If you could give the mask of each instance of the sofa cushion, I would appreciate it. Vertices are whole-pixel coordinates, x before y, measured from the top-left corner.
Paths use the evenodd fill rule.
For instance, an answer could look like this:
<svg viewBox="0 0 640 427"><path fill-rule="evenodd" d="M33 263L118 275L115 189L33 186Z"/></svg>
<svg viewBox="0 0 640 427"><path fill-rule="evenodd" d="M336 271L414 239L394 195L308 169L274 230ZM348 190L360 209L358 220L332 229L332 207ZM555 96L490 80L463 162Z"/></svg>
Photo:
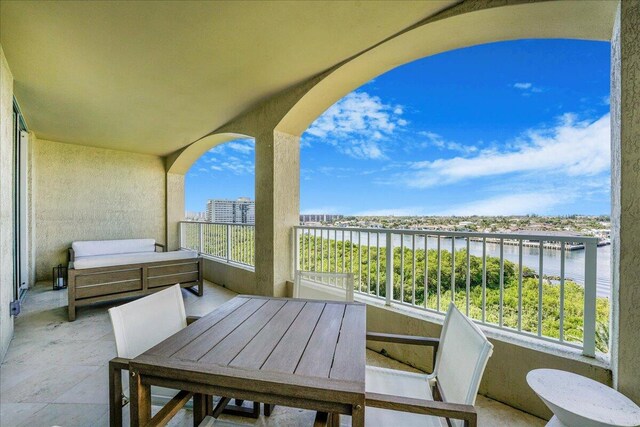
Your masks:
<svg viewBox="0 0 640 427"><path fill-rule="evenodd" d="M155 239L123 239L121 240L109 240L87 241L79 241L73 242L72 246L75 257L95 256L145 252L155 252Z"/></svg>
<svg viewBox="0 0 640 427"><path fill-rule="evenodd" d="M178 251L164 252L144 252L121 254L104 255L84 257L76 257L73 266L76 270L100 267L105 267L121 265L135 264L164 261L189 259L198 257L198 253L193 251L183 250Z"/></svg>

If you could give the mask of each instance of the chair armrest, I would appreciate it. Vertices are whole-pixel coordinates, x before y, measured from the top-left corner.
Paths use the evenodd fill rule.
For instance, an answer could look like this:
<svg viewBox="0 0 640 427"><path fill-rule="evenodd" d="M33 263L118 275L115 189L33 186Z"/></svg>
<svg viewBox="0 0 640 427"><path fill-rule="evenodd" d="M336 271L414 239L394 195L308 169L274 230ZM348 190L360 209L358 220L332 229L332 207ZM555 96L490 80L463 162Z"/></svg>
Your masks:
<svg viewBox="0 0 640 427"><path fill-rule="evenodd" d="M123 370L128 370L129 368L129 364L131 359L119 357L115 357L109 361L109 367L110 369Z"/></svg>
<svg viewBox="0 0 640 427"><path fill-rule="evenodd" d="M428 346L438 348L440 340L436 338L422 337L405 335L389 334L384 333L368 332L365 338L370 341L390 342L394 343L415 345Z"/></svg>
<svg viewBox="0 0 640 427"><path fill-rule="evenodd" d="M165 245L157 243L155 243L156 251L157 253L157 249L160 248L161 248L161 251L159 252L166 252L166 248Z"/></svg>
<svg viewBox="0 0 640 427"><path fill-rule="evenodd" d="M408 412L439 417L463 420L466 427L477 427L477 413L474 406L470 405L441 402L429 400L417 399L399 396L374 393L366 393L365 398L365 406L381 408L397 411Z"/></svg>
<svg viewBox="0 0 640 427"><path fill-rule="evenodd" d="M188 316L186 317L187 325L189 325L193 323L201 318L201 316Z"/></svg>

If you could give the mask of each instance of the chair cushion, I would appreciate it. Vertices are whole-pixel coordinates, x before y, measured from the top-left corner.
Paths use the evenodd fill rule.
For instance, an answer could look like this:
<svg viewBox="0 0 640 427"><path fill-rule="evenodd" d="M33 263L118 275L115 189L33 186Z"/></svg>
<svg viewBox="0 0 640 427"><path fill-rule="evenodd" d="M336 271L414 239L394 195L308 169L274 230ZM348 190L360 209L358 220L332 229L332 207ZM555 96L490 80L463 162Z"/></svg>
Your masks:
<svg viewBox="0 0 640 427"><path fill-rule="evenodd" d="M121 254L104 255L98 256L77 257L73 263L73 268L77 270L82 269L123 265L174 260L197 258L197 252L184 250L179 251L163 252L145 252Z"/></svg>
<svg viewBox="0 0 640 427"><path fill-rule="evenodd" d="M72 243L73 250L76 257L108 255L128 253L147 252L155 252L155 239L123 239L121 240L109 240L87 241L77 241Z"/></svg>
<svg viewBox="0 0 640 427"><path fill-rule="evenodd" d="M385 368L366 366L365 389L368 392L393 395L428 400L433 400L431 389L429 383L429 376L425 374L415 373ZM439 417L383 409L367 407L365 411L365 423L366 427L375 426L430 427L442 427Z"/></svg>

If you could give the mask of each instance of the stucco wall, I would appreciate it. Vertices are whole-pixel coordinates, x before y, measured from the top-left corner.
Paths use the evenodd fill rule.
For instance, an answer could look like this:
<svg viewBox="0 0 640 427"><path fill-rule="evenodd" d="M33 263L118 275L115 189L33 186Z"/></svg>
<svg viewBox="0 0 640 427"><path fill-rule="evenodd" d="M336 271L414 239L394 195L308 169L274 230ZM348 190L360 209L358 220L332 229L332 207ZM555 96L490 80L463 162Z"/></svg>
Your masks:
<svg viewBox="0 0 640 427"><path fill-rule="evenodd" d="M640 26L640 1L626 2L621 4L614 28L612 43L612 84L611 88L612 146L612 246L613 335L612 362L615 387L640 405L640 326L640 253L638 239L640 232L640 188L638 184L640 176L640 47L638 30Z"/></svg>
<svg viewBox="0 0 640 427"><path fill-rule="evenodd" d="M278 132L269 131L256 137L256 229L255 242L256 264L256 288L254 292L260 295L281 296L286 295L286 281L292 277L293 263L292 231L294 226L299 224L300 176L300 137Z"/></svg>
<svg viewBox="0 0 640 427"><path fill-rule="evenodd" d="M13 78L1 47L0 48L0 362L4 357L13 333L13 319L8 312L9 304L13 299L13 208L13 122L12 113L13 91Z"/></svg>
<svg viewBox="0 0 640 427"><path fill-rule="evenodd" d="M204 258L204 270L203 275L204 279L216 284L224 287L240 294L255 294L256 284L256 277L255 272L247 269L232 266L228 264L215 261Z"/></svg>
<svg viewBox="0 0 640 427"><path fill-rule="evenodd" d="M166 173L166 202L167 206L166 217L166 226L167 230L166 239L167 250L176 250L180 247L179 222L184 219L185 211L185 174Z"/></svg>
<svg viewBox="0 0 640 427"><path fill-rule="evenodd" d="M526 383L526 374L531 370L539 368L554 368L577 373L611 386L611 372L599 363L564 357L557 353L539 350L512 343L507 340L489 337L494 346L494 352L487 365L479 391L481 394L548 420L552 414ZM441 325L429 320L420 314L408 315L405 310L369 304L367 308L367 330L370 331L436 337L440 336ZM368 342L367 347L379 352L383 349L389 356L428 372L432 371L432 356L431 349L413 346Z"/></svg>
<svg viewBox="0 0 640 427"><path fill-rule="evenodd" d="M53 266L67 261L67 249L74 240L114 239L125 238L153 238L164 244L165 236L165 174L164 159L156 156L139 154L40 140L36 140L34 145L35 197L36 251L36 275L38 280L50 278Z"/></svg>

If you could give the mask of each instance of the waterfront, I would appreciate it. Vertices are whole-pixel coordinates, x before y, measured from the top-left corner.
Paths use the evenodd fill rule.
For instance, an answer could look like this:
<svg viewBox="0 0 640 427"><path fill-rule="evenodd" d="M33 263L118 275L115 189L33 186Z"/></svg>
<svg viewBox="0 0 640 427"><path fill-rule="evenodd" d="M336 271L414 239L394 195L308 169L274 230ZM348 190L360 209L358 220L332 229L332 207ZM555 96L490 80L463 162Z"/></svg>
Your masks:
<svg viewBox="0 0 640 427"><path fill-rule="evenodd" d="M597 274L596 279L597 293L599 297L609 297L611 284L610 267L611 245L597 247ZM366 245L377 247L378 232L341 231L332 229L317 232L317 238L321 236L325 239L344 241L351 241L355 244ZM585 250L567 251L565 253L565 279L583 285L585 273ZM556 249L543 249L542 261L543 265L543 276L560 276L561 264L561 251ZM522 258L523 266L527 267L538 273L540 260L539 246L523 246L523 254ZM504 244L503 249L504 259L519 265L519 246ZM487 242L486 247L487 256L500 257L500 244ZM471 255L482 257L482 242L471 240L469 246ZM452 238L440 238L441 250L451 251ZM455 238L455 251L466 249L466 238ZM415 235L415 247L419 250L425 248L424 236ZM427 245L428 250L437 249L437 237L428 236ZM412 249L413 237L409 235L404 235L404 248ZM398 248L401 244L400 234L393 234L393 246ZM380 230L380 247L384 247L386 242L384 234L387 230ZM312 230L311 236L315 235Z"/></svg>

